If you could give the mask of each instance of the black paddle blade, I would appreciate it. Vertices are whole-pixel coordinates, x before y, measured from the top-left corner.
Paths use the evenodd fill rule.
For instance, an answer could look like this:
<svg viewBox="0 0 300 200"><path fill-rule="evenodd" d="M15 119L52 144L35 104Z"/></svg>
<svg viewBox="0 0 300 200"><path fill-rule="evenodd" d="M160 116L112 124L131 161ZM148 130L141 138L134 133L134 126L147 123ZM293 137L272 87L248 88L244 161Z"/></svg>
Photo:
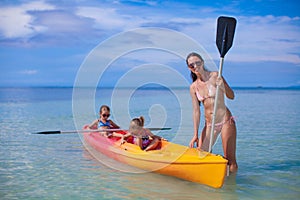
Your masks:
<svg viewBox="0 0 300 200"><path fill-rule="evenodd" d="M226 17L222 16L218 18L217 27L217 33L216 40L216 44L220 53L220 57L224 58L225 55L231 47L232 45L235 31L236 23L236 19L231 17Z"/></svg>
<svg viewBox="0 0 300 200"><path fill-rule="evenodd" d="M152 131L165 130L170 130L172 129L167 127L165 128L150 128L148 129Z"/></svg>
<svg viewBox="0 0 300 200"><path fill-rule="evenodd" d="M41 132L37 132L32 134L61 134L61 131L43 131Z"/></svg>

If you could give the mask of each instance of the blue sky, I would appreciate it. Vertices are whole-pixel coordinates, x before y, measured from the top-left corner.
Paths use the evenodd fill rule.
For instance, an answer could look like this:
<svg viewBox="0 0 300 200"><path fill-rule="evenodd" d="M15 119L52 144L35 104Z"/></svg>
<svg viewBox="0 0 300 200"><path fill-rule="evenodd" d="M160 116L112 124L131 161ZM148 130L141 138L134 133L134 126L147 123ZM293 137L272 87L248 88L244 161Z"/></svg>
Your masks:
<svg viewBox="0 0 300 200"><path fill-rule="evenodd" d="M270 0L253 0L231 1L226 0L208 1L171 1L139 0L125 1L75 0L13 1L5 0L0 2L0 87L13 86L73 86L75 80L79 70L88 55L98 45L121 33L139 28L155 27L173 30L183 34L202 45L218 66L219 54L215 44L216 24L217 18L222 15L235 17L238 21L233 46L225 57L224 69L223 74L231 86L242 87L260 86L275 87L300 86L300 5L299 1ZM189 74L184 63L184 59L163 59L164 53L145 50L135 55L122 58L115 60L102 76L99 85L104 86L114 86L118 80L132 67L142 64L156 63L171 66L189 80ZM132 56L138 56L141 60L133 59ZM161 79L167 78L163 72ZM180 40L173 43L180 44Z"/></svg>

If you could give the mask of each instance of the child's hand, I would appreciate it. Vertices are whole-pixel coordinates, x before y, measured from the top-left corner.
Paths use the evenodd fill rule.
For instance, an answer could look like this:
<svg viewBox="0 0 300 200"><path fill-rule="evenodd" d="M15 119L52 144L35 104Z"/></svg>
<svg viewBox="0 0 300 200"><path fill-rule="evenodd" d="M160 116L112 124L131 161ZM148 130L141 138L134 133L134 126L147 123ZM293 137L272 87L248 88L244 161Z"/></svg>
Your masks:
<svg viewBox="0 0 300 200"><path fill-rule="evenodd" d="M126 142L127 141L123 138L125 137L121 138L120 145L120 146Z"/></svg>

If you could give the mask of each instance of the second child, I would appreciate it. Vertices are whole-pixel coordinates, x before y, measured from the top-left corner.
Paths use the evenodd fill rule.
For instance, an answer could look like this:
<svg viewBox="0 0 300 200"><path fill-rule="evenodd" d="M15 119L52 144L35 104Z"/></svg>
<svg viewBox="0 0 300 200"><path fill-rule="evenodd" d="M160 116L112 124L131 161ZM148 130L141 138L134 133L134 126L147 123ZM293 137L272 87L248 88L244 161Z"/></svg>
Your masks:
<svg viewBox="0 0 300 200"><path fill-rule="evenodd" d="M148 129L144 128L144 118L142 115L141 117L132 119L130 123L129 130L127 134L122 136L121 143L123 143L125 138L129 136L133 136L133 143L139 146L142 150L146 151L153 150L157 149L161 142L161 141L163 138L159 136L155 135Z"/></svg>

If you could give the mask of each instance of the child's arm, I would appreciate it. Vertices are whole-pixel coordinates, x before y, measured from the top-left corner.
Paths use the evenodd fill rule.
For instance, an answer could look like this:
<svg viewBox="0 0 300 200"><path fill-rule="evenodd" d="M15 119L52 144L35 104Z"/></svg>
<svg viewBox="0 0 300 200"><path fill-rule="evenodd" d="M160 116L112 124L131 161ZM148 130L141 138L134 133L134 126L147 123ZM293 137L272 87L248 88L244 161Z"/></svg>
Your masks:
<svg viewBox="0 0 300 200"><path fill-rule="evenodd" d="M115 132L114 132L111 134L115 137L125 138L129 136L128 133L124 134L119 133Z"/></svg>
<svg viewBox="0 0 300 200"><path fill-rule="evenodd" d="M111 120L110 119L111 128L115 129L119 129L120 127L115 123Z"/></svg>
<svg viewBox="0 0 300 200"><path fill-rule="evenodd" d="M118 137L122 138L121 139L121 141L120 145L124 143L125 142L125 138L129 137L130 136L132 135L128 132L126 134L122 134L114 132L113 131L113 136Z"/></svg>
<svg viewBox="0 0 300 200"><path fill-rule="evenodd" d="M156 135L155 135L148 129L146 129L147 135L153 138L158 138L160 140L166 140L167 142L167 140L160 136Z"/></svg>
<svg viewBox="0 0 300 200"><path fill-rule="evenodd" d="M96 125L97 128L98 124L98 119L94 120L91 124L89 124L87 128L89 129L93 129Z"/></svg>

